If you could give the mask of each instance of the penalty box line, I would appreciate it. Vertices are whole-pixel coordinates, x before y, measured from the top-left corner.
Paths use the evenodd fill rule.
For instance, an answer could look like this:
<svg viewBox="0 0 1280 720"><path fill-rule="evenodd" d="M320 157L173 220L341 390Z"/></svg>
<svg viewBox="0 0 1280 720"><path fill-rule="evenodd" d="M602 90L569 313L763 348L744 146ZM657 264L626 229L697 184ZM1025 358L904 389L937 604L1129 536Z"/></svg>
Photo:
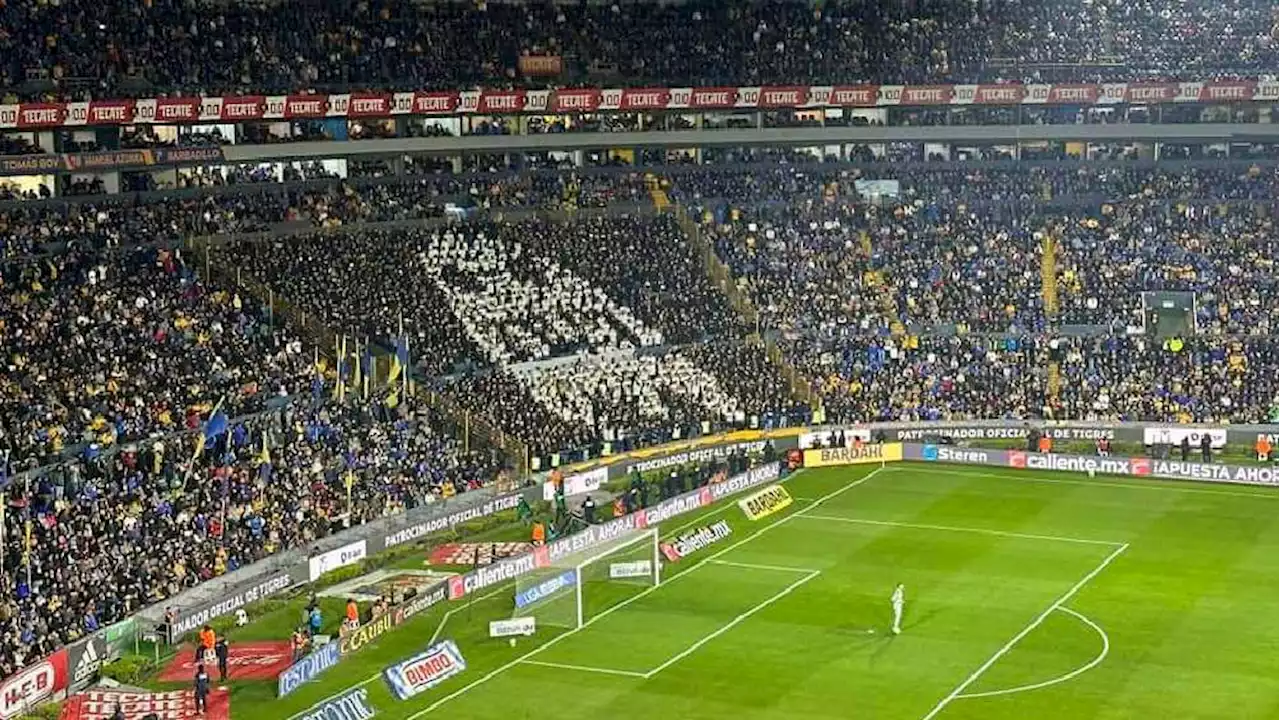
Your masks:
<svg viewBox="0 0 1280 720"><path fill-rule="evenodd" d="M709 560L710 564L761 571L776 572L804 573L804 577L792 583L782 590L738 615L734 619L699 639L688 647L649 671L644 672L594 666L588 666L529 659L520 661L524 664L542 666L570 670L648 679L687 657L711 641L727 632L757 613L784 597L821 574L820 570L812 569L717 560Z"/></svg>
<svg viewBox="0 0 1280 720"><path fill-rule="evenodd" d="M802 517L808 520L823 521L925 530L979 534L1022 539L1098 545L1116 548L1127 544L1121 542L1061 536L1033 534L984 528L965 527L878 520L846 517L842 516L806 514Z"/></svg>
<svg viewBox="0 0 1280 720"><path fill-rule="evenodd" d="M1115 559L1130 547L1126 542L1115 549L1095 567L1028 624L945 697L936 704L933 708L922 720L931 720L953 701L965 695L965 690L1019 642L1043 623L1050 614L1060 609L1086 585L1110 565Z"/></svg>
<svg viewBox="0 0 1280 720"><path fill-rule="evenodd" d="M646 596L664 585L688 574L693 570L712 561L776 528L781 526L832 499L866 482L885 468L883 464L868 473L817 499L808 507L783 517L761 528L750 535L720 550L686 570L658 585L654 585L594 616L581 625L557 636L528 652L492 670L483 676L437 700L423 709L409 716L404 720L416 720L503 673L581 631L614 612Z"/></svg>

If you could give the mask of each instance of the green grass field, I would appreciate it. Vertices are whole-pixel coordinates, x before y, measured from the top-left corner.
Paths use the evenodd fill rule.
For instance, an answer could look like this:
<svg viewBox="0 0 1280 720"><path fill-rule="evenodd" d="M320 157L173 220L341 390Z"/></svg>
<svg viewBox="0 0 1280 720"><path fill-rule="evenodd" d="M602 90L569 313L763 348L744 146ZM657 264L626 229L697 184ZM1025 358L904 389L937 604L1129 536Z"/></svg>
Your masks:
<svg viewBox="0 0 1280 720"><path fill-rule="evenodd" d="M512 615L511 586L422 614L284 699L275 700L273 683L234 683L232 714L284 720L358 685L366 688L380 720L558 718L779 720L801 718L961 719L1088 718L1276 718L1277 704L1277 493L1272 489L1149 482L919 464L809 469L786 482L796 501L787 511L752 523L730 502L677 520L663 534L716 517L729 520L735 534L664 570L664 583L654 588L586 590L589 623L578 631L544 629L513 646L487 637L487 622ZM469 664L467 672L407 701L396 700L378 674L382 668L426 647L433 637L455 639ZM891 637L889 595L896 581L906 583L908 602L903 634ZM297 618L263 616L241 636L282 636Z"/></svg>

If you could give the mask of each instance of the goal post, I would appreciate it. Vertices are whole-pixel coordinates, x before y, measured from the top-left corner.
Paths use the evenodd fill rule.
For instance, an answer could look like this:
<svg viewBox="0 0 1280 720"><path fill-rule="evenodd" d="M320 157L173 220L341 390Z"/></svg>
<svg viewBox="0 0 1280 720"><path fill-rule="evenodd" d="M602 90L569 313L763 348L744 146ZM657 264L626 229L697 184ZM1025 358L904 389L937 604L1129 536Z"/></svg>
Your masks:
<svg viewBox="0 0 1280 720"><path fill-rule="evenodd" d="M534 616L539 624L567 628L580 628L595 615L661 581L661 570L658 528L646 528L629 531L611 540L562 556L548 566L520 576L516 583L513 616Z"/></svg>

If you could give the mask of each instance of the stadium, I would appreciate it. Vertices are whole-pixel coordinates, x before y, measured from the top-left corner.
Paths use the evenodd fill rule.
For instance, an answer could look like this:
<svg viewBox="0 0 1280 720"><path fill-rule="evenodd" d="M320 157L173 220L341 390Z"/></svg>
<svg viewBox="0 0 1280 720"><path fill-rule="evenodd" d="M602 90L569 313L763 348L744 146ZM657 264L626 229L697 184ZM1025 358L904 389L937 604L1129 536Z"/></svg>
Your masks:
<svg viewBox="0 0 1280 720"><path fill-rule="evenodd" d="M1247 0L858 2L854 0L715 2L0 0L0 720L399 720L533 718L644 720L1274 718L1280 715L1280 543L1278 538L1280 29L1276 5Z"/></svg>

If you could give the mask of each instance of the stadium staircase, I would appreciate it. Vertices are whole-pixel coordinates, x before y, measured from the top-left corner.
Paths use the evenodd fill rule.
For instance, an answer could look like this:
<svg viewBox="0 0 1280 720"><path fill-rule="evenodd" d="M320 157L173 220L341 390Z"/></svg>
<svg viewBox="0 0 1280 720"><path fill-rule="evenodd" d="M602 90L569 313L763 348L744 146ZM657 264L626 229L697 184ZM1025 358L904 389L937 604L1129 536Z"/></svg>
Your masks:
<svg viewBox="0 0 1280 720"><path fill-rule="evenodd" d="M1043 307L1046 317L1052 323L1056 323L1059 310L1057 290L1056 242L1052 233L1047 227L1043 233L1041 263ZM1047 367L1047 396L1051 404L1055 404L1058 399L1061 386L1061 370L1058 362L1051 358Z"/></svg>
<svg viewBox="0 0 1280 720"><path fill-rule="evenodd" d="M662 213L672 206L670 200L664 188L664 183L661 178L649 172L645 177L645 184L657 212Z"/></svg>
<svg viewBox="0 0 1280 720"><path fill-rule="evenodd" d="M681 229L699 256L709 280L726 295L731 305L755 330L748 337L748 342L762 347L766 356L787 380L793 397L803 401L816 409L814 394L807 379L793 366L788 362L775 339L760 331L760 315L749 298L737 285L728 266L717 256L711 242L706 238L697 222L693 220L683 206L669 203L669 208ZM665 201L667 196L662 191L662 196Z"/></svg>

